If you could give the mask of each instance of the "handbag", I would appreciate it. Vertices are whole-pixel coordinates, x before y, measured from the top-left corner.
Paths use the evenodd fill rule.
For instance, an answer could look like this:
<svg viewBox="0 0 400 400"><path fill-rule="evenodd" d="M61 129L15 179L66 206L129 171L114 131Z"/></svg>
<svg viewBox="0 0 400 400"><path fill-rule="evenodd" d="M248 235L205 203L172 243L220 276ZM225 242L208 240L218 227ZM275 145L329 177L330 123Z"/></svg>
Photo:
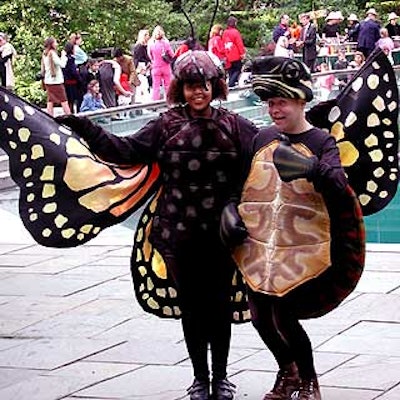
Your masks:
<svg viewBox="0 0 400 400"><path fill-rule="evenodd" d="M162 59L167 63L170 64L174 61L174 57L173 57L167 52L165 47L165 43L163 43L163 49L161 55Z"/></svg>
<svg viewBox="0 0 400 400"><path fill-rule="evenodd" d="M161 53L162 58L166 63L171 64L174 58L175 57L172 57L169 53L164 50L163 49L162 55Z"/></svg>

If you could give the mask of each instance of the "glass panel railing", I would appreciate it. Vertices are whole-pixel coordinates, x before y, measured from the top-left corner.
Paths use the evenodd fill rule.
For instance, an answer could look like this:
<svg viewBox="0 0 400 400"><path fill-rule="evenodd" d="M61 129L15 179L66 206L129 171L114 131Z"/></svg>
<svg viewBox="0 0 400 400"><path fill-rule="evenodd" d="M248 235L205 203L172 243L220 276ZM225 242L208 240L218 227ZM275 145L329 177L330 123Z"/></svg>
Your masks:
<svg viewBox="0 0 400 400"><path fill-rule="evenodd" d="M167 105L165 101L157 101L144 104L136 104L132 105L115 107L103 110L99 110L91 112L80 113L77 115L84 115L103 126L110 131L117 135L124 135L133 133L167 109ZM238 113L251 120L258 126L268 125L270 121L266 106L260 100L251 89L251 85L245 85L230 90L227 101L218 101L214 103L216 106L220 105ZM345 70L333 70L313 74L314 94L314 98L312 102L308 103L309 108L321 101L333 98L338 94L342 87L357 71L357 69L347 69ZM325 78L331 75L334 77L331 89L327 90L321 85L321 81ZM394 67L398 85L400 88L400 64Z"/></svg>

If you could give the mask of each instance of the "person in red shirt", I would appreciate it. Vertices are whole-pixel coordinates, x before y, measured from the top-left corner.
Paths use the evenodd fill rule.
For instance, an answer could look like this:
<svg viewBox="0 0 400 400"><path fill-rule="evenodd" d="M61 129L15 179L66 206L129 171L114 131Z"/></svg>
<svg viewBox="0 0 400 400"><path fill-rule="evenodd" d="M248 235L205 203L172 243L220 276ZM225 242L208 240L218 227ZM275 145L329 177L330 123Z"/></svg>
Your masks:
<svg viewBox="0 0 400 400"><path fill-rule="evenodd" d="M202 46L200 44L197 40L197 39L192 36L190 36L180 44L175 51L174 56L175 61L180 55L190 50L203 50Z"/></svg>
<svg viewBox="0 0 400 400"><path fill-rule="evenodd" d="M241 34L237 28L237 20L234 16L230 16L227 21L227 27L224 31L222 35L222 40L224 44L225 52L229 67L225 67L229 78L228 86L231 88L238 84L239 77L241 73L242 65L242 61L245 57L246 51Z"/></svg>

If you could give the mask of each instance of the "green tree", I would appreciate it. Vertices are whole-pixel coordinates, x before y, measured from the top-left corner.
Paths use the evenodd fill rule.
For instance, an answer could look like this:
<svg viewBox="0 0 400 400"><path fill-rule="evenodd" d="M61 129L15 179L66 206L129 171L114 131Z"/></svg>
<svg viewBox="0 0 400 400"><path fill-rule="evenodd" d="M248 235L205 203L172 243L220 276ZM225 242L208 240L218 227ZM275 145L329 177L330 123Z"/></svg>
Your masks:
<svg viewBox="0 0 400 400"><path fill-rule="evenodd" d="M169 39L184 39L191 33L190 25L182 10L188 15L195 30L195 34L202 44L206 45L211 22L225 24L228 16L233 13L239 18L239 27L250 55L256 54L271 38L271 31L278 22L281 14L287 12L294 20L302 12L324 8L328 10L341 10L344 15L355 11L360 17L367 7L374 6L382 16L391 10L400 13L398 1L388 1L381 3L374 1L368 3L360 0L337 0L333 2L326 0L219 0L215 17L212 21L217 1L210 0L79 0L79 7L69 0L37 0L30 2L23 0L14 0L0 3L0 30L7 33L18 54L15 70L17 79L16 90L18 94L37 104L43 103L46 95L35 78L39 71L43 43L46 37L54 36L62 47L72 32L81 32L84 36L83 48L89 53L98 48L107 47L120 47L128 52L131 46L136 40L137 32L145 27L151 31L158 24L162 25Z"/></svg>

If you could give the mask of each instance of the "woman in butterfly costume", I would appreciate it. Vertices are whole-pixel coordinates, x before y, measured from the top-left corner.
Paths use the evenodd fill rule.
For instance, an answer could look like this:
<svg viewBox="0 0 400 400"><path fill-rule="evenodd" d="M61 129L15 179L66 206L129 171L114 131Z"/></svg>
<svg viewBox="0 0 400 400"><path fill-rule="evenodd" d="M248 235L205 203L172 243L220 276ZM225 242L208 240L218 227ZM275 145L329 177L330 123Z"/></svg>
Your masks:
<svg viewBox="0 0 400 400"><path fill-rule="evenodd" d="M160 317L179 318L186 312L182 308L180 288L171 276L174 269L167 243L171 233L162 218L174 212L181 196L173 184L179 176L173 168L179 161L182 152L172 150L184 144L196 149L192 154L200 154L202 149L207 148L199 159L183 158L187 165L181 178L189 180L195 176L202 182L182 189L200 193L199 197L193 197L194 205L188 208L182 226L176 222L174 232L183 241L185 232L179 229L193 221L199 208L203 212L205 225L197 226L196 235L203 237L203 229L213 231L191 256L190 265L196 284L196 301L207 302L209 279L216 283L220 278L224 286L235 268L225 257L226 251L216 236L216 226L220 217L207 209L221 210L242 185L240 159L255 133L253 126L243 119L221 109L212 109L211 117L194 117L187 113L188 106L175 107L145 128L167 125L176 135L169 135L167 129L159 132L160 146L168 143L172 147L152 158L146 146L150 138L145 134L136 158L131 160L133 153L127 150L133 138L116 138L89 121L72 116L61 124L47 114L5 89L0 87L0 145L9 156L11 175L20 188L19 212L24 225L39 244L51 247L72 247L85 243L98 235L101 230L125 220L135 211L141 212L135 234L131 264L136 297L143 309ZM351 186L357 194L365 214L371 214L383 208L395 194L397 186L397 87L392 68L383 53L378 53L361 69L334 103L327 103L309 112L315 126L327 129L337 139L342 161ZM362 229L356 202L349 200L349 207L339 211L338 225L344 229L330 230L336 234L331 241L338 243L345 239L343 258L350 261L344 270L329 267L323 273L292 291L297 305L298 314L302 319L321 315L337 306L354 288L362 272L363 243L359 236ZM210 78L213 83L212 98L224 98L224 93L214 91L214 84L221 79L221 71L203 57L197 58L185 53L181 61L205 86ZM232 321L244 322L250 319L244 283L235 270L231 290ZM125 150L118 159L107 160L106 154L91 151L92 141L106 142L104 153L121 145ZM222 372L230 334L225 326L225 340L219 357L213 361L213 367ZM208 384L193 385L190 391L192 398L208 398ZM233 396L229 381L219 386L222 395ZM219 277L208 269L215 265L220 270L218 262L222 257L225 264ZM188 143L177 140L182 130L195 139ZM154 227L167 239L155 240ZM220 138L224 144L222 153L215 152L215 144L221 144ZM194 133L204 129L209 133L203 138ZM196 176L197 171L212 166L207 173ZM99 133L97 140L91 137L90 130ZM351 241L352 223L357 237ZM332 257L343 257L337 251ZM177 68L176 77L183 77ZM158 213L162 204L164 213ZM91 147L81 137L85 136ZM307 290L308 296L300 295ZM310 284L315 280L319 285Z"/></svg>
<svg viewBox="0 0 400 400"><path fill-rule="evenodd" d="M260 57L252 63L252 87L260 99L267 102L273 125L260 131L253 143L252 158L240 202L233 201L225 207L221 221L221 230L224 241L233 248L233 255L248 285L248 297L253 325L277 361L279 369L273 389L264 396L263 400L322 400L314 364L311 343L299 320L324 314L338 304L352 289L358 280L364 264L364 231L361 208L342 166L341 155L350 165L359 159L359 153L343 131L357 121L347 116L344 124L339 120L340 113L333 108L328 115L328 120L333 123L332 134L314 126L306 119L305 106L313 98L311 74L302 62L282 57ZM397 118L398 94L383 83L374 94L375 84L370 80L371 95L382 100L370 98L375 110L362 110L358 117L367 118L364 141L357 144L367 146L371 159L378 146L387 145L393 149L371 169L375 172L374 185L370 176L365 192L360 195L360 200L371 209L375 194L377 203L388 202L386 191L388 187L395 192L398 182L397 146L390 146L393 138L398 139ZM353 95L363 82L355 80L352 87ZM386 125L384 135L378 135L378 124ZM372 66L377 72L382 66L376 61ZM385 106L381 96L385 96L389 103ZM360 176L351 179L366 179Z"/></svg>
<svg viewBox="0 0 400 400"><path fill-rule="evenodd" d="M158 196L148 240L163 260L177 288L177 296L185 340L194 371L194 381L189 390L191 400L210 400L210 386L215 400L233 400L235 386L227 380L227 363L231 333L231 309L230 304L231 288L235 265L228 248L224 246L219 236L219 229L221 212L229 197L239 186L237 179L241 170L241 148L247 148L257 130L254 124L239 115L221 108L214 108L210 104L213 99L226 99L227 91L223 70L218 59L211 53L204 51L188 51L177 59L174 68L174 79L167 94L169 103L175 105L134 134L123 137L115 136L87 119L73 116L63 116L57 120L79 134L87 143L89 148L96 156L109 163L124 165L157 163L161 171L160 182L162 186ZM212 381L210 385L208 358L208 345L211 350Z"/></svg>

